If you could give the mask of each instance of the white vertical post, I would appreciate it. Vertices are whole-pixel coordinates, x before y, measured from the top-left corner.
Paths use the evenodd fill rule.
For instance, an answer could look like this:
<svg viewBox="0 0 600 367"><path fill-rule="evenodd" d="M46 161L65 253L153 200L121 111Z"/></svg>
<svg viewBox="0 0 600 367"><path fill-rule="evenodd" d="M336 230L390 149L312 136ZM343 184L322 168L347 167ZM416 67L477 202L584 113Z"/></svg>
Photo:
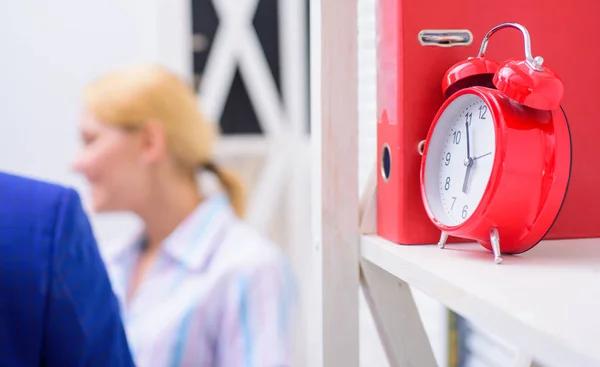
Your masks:
<svg viewBox="0 0 600 367"><path fill-rule="evenodd" d="M279 39L282 97L286 110L286 121L290 123L290 132L291 138L289 142L290 155L286 161L289 166L286 192L287 214L287 237L288 253L297 276L301 279L301 285L300 294L302 298L300 327L298 328L295 361L295 366L302 367L309 365L306 360L307 344L306 311L311 301L309 291L310 282L306 281L310 273L306 265L310 260L311 253L311 246L307 246L311 240L311 236L308 230L310 223L310 201L306 199L310 196L310 161L308 155L308 85L307 74L308 70L307 35L307 0L278 0L279 16Z"/></svg>
<svg viewBox="0 0 600 367"><path fill-rule="evenodd" d="M288 184L286 192L287 210L286 214L287 218L286 228L287 232L287 252L295 273L299 280L299 294L301 302L295 344L294 366L299 367L311 366L307 360L308 331L307 320L307 311L311 306L312 299L310 291L312 273L309 266L312 254L310 220L311 203L310 198L310 161L308 156L309 146L308 141L296 141L293 147L294 153L290 155L289 163L292 167L289 172Z"/></svg>
<svg viewBox="0 0 600 367"><path fill-rule="evenodd" d="M330 366L358 367L359 363L358 297L359 281L359 227L358 172L357 47L357 0L311 0L311 99L312 147L313 159L312 212L314 241L312 271L315 277L311 297L313 308L309 320L311 324L309 365L313 367Z"/></svg>
<svg viewBox="0 0 600 367"><path fill-rule="evenodd" d="M310 0L309 30L310 50L310 87L311 163L311 232L314 237L311 244L312 256L307 274L311 276L309 280L309 291L307 297L313 306L306 309L307 323L307 366L323 367L323 344L322 325L323 320L322 283L322 258L319 251L321 240L321 212L320 208L321 196L321 83L321 0Z"/></svg>
<svg viewBox="0 0 600 367"><path fill-rule="evenodd" d="M291 131L297 136L302 136L307 134L308 109L307 98L308 98L307 67L306 16L306 0L279 0L279 34L280 62L282 82L282 94L287 113L287 119L291 124Z"/></svg>

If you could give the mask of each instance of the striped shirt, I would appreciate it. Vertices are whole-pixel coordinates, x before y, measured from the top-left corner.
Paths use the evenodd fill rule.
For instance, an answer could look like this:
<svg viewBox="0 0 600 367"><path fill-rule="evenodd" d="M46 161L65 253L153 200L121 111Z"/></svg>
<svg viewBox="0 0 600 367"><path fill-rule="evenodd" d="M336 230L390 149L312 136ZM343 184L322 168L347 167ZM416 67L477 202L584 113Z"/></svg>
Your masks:
<svg viewBox="0 0 600 367"><path fill-rule="evenodd" d="M163 242L157 260L130 300L126 302L127 286L140 249L141 235L129 241L103 249L103 254L115 292L119 299L130 347L138 367L216 366L220 367L253 366L286 366L290 365L292 277L287 264L278 248L247 225L236 218L225 195L217 195L206 200Z"/></svg>

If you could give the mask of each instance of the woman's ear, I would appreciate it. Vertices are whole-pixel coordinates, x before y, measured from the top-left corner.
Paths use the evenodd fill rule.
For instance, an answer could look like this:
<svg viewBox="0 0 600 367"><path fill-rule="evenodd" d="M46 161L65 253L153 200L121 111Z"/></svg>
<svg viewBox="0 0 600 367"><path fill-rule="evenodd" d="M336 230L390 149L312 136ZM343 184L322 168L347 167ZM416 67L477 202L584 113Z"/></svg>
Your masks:
<svg viewBox="0 0 600 367"><path fill-rule="evenodd" d="M142 158L145 163L153 163L162 159L167 155L167 139L164 125L157 121L153 120L146 123L140 132L142 141Z"/></svg>

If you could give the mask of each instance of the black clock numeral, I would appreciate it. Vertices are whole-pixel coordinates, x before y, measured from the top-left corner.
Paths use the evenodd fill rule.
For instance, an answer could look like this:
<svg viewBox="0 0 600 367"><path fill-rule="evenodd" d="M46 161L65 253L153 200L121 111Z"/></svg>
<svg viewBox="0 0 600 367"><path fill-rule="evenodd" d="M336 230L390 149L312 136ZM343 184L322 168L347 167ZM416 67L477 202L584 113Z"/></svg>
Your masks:
<svg viewBox="0 0 600 367"><path fill-rule="evenodd" d="M456 201L457 197L452 197L453 201L451 207L452 210L454 206Z"/></svg>
<svg viewBox="0 0 600 367"><path fill-rule="evenodd" d="M444 161L445 166L448 166L450 162L451 158L451 153L449 152L447 152L445 156L445 163Z"/></svg>
<svg viewBox="0 0 600 367"><path fill-rule="evenodd" d="M465 205L462 210L462 218L465 219L467 217L468 213L468 209L467 205Z"/></svg>
<svg viewBox="0 0 600 367"><path fill-rule="evenodd" d="M471 114L470 112L466 114L466 121L465 121L470 127L472 120L472 112Z"/></svg>
<svg viewBox="0 0 600 367"><path fill-rule="evenodd" d="M450 177L447 177L445 183L444 187L446 191L448 191L450 187Z"/></svg>
<svg viewBox="0 0 600 367"><path fill-rule="evenodd" d="M479 119L486 119L485 116L487 112L487 106L485 105L481 105L479 108Z"/></svg>
<svg viewBox="0 0 600 367"><path fill-rule="evenodd" d="M459 131L455 131L453 134L453 140L454 144L459 144L461 139L461 132Z"/></svg>

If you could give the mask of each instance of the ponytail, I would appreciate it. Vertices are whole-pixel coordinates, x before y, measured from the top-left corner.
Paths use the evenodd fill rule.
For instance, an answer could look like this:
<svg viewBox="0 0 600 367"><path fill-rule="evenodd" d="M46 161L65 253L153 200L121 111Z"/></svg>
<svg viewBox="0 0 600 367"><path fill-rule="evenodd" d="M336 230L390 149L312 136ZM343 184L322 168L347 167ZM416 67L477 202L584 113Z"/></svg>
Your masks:
<svg viewBox="0 0 600 367"><path fill-rule="evenodd" d="M215 165L217 164L210 162L203 165L204 168L214 174L218 179L222 187L225 191L237 216L241 218L244 216L246 203L246 194L244 185L242 181L234 171Z"/></svg>

